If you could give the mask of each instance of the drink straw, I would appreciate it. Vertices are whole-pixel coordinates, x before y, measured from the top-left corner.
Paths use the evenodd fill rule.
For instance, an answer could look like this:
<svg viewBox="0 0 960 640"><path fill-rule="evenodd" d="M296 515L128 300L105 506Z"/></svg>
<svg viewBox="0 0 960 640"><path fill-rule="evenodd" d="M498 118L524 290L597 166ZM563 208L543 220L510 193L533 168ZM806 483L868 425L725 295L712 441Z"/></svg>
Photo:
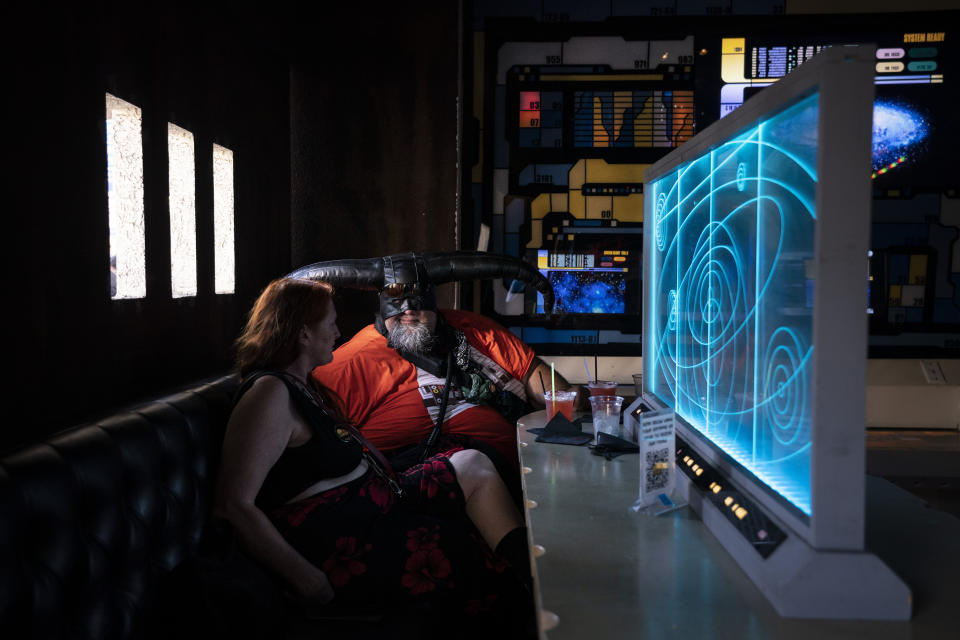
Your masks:
<svg viewBox="0 0 960 640"><path fill-rule="evenodd" d="M586 358L584 356L583 361L587 375L587 381L588 383L592 380L591 379L590 373Z"/></svg>
<svg viewBox="0 0 960 640"><path fill-rule="evenodd" d="M555 383L554 364L555 363L551 362L551 392L553 397L555 398Z"/></svg>
<svg viewBox="0 0 960 640"><path fill-rule="evenodd" d="M540 380L543 393L545 394L546 390L545 389L544 378L543 380L542 372L538 370L538 375Z"/></svg>

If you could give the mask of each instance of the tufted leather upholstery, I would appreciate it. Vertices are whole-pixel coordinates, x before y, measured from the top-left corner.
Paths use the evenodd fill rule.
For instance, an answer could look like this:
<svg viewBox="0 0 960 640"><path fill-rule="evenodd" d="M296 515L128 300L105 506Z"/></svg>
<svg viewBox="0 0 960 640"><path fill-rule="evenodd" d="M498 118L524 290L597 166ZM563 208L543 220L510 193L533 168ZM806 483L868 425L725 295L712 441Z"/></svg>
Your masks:
<svg viewBox="0 0 960 640"><path fill-rule="evenodd" d="M0 460L0 638L86 638L102 640L147 637L157 610L155 600L160 580L196 550L209 514L221 443L237 382L235 376L225 376L81 427L77 427L20 450Z"/></svg>

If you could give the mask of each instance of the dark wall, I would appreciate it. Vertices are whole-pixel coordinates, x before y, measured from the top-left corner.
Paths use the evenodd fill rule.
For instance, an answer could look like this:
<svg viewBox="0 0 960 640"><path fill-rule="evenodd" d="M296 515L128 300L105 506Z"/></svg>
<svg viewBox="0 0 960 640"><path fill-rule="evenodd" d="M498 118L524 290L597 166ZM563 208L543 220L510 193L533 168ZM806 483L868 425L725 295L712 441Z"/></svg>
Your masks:
<svg viewBox="0 0 960 640"><path fill-rule="evenodd" d="M15 117L6 124L12 128L17 169L6 217L15 224L5 244L13 265L7 319L10 323L13 383L7 383L14 419L5 422L0 437L3 448L55 431L124 403L230 368L230 348L246 309L266 280L289 268L289 77L286 56L252 23L237 27L216 27L201 14L187 12L119 14L107 9L94 12L47 7L48 14L17 15L16 26L14 94L18 97ZM147 298L111 301L109 288L105 129L105 91L142 107L143 117ZM193 132L195 137L197 185L198 296L175 300L170 297L166 130L168 120ZM237 294L213 294L212 142L234 150Z"/></svg>
<svg viewBox="0 0 960 640"><path fill-rule="evenodd" d="M6 385L10 416L0 427L1 451L231 367L231 346L255 297L268 281L305 262L342 257L367 257L414 249L455 249L458 3L434 0L423 2L345 4L331 10L319 3L278 2L256 13L234 4L219 12L170 2L159 7L129 9L102 1L95 9L54 2L30 11L4 9L3 22L14 35L3 42L5 59L12 63L12 117L5 123L14 143L3 146L16 165L3 216L13 223L5 239L7 308L4 314L12 383ZM106 91L143 108L148 294L142 301L111 301L109 291L104 95ZM194 298L170 299L166 127L168 121L194 132L196 149L199 294ZM211 144L215 142L235 152L236 294L213 295ZM338 306L345 337L369 321L377 303L374 294L343 291Z"/></svg>
<svg viewBox="0 0 960 640"><path fill-rule="evenodd" d="M371 257L412 250L455 250L455 218L457 179L457 128L458 23L457 2L434 0L408 3L373 3L358 23L357 9L346 4L311 20L300 21L295 40L296 62L291 71L292 258L296 265L345 257ZM377 301L371 293L341 291L339 309L341 331L348 336L370 320ZM440 304L452 305L451 293L447 292Z"/></svg>

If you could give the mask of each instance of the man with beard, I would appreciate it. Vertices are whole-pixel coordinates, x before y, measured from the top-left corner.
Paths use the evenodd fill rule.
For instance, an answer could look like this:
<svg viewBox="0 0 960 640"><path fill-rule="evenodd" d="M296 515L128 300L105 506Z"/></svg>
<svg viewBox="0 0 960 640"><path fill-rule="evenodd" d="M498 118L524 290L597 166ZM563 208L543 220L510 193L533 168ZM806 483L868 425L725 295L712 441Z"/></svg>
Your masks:
<svg viewBox="0 0 960 640"><path fill-rule="evenodd" d="M339 396L345 416L358 426L371 442L389 455L405 450L413 454L406 462L416 462L427 439L432 436L431 445L437 448L457 446L481 448L493 458L500 457L512 468L518 467L515 419L527 412L544 406L542 379L550 380L550 367L539 360L527 345L499 324L476 313L459 310L438 310L433 282L418 255L387 257L385 284L380 291L380 310L375 323L367 326L335 351L333 363L313 371L313 378ZM555 376L556 389L565 390L571 387L560 375ZM442 413L441 431L432 433Z"/></svg>

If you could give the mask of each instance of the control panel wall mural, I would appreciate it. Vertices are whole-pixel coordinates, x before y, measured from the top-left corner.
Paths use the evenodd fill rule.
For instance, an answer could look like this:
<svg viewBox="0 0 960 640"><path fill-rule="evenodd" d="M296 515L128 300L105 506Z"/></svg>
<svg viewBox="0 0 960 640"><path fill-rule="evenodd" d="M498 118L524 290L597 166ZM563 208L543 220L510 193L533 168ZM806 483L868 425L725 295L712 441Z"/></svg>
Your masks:
<svg viewBox="0 0 960 640"><path fill-rule="evenodd" d="M470 185L462 247L477 248L483 224L489 231L488 249L522 257L540 269L560 291L559 318L548 323L529 310L543 311L534 294L512 291L507 281L465 303L497 317L538 349L571 354L639 355L641 338L642 240L650 221L644 219L643 173L653 162L826 48L866 42L877 44L873 143L871 255L865 257L872 357L960 356L960 175L953 162L960 132L952 86L958 53L950 26L960 11L817 16L792 14L784 2L677 1L611 2L477 0L474 4L468 74L468 160L463 182Z"/></svg>

